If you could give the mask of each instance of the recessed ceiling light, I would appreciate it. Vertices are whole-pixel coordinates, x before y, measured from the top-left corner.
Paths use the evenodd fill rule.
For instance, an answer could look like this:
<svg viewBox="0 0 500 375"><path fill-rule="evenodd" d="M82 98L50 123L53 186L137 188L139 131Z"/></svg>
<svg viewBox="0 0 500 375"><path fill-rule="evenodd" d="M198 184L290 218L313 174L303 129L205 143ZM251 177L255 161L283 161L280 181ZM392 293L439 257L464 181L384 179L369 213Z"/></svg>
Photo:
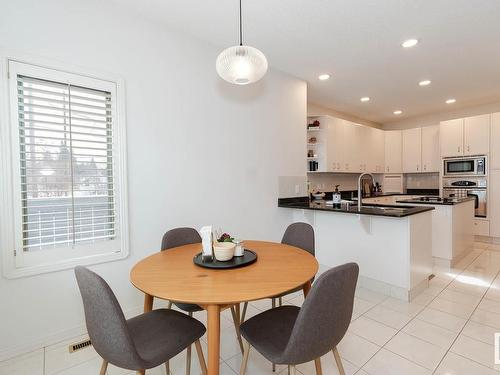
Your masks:
<svg viewBox="0 0 500 375"><path fill-rule="evenodd" d="M402 110L396 110L392 113L394 113L394 115L398 115L402 114Z"/></svg>
<svg viewBox="0 0 500 375"><path fill-rule="evenodd" d="M360 99L361 102L366 102L370 101L370 97L363 97L361 98Z"/></svg>
<svg viewBox="0 0 500 375"><path fill-rule="evenodd" d="M419 41L416 39L407 39L409 40L405 40L402 44L402 47L406 48L410 48L418 44Z"/></svg>
<svg viewBox="0 0 500 375"><path fill-rule="evenodd" d="M324 80L328 80L330 78L330 74L323 74L319 75L318 79L324 81Z"/></svg>
<svg viewBox="0 0 500 375"><path fill-rule="evenodd" d="M432 83L431 82L430 80L424 80L419 82L419 86L426 86Z"/></svg>
<svg viewBox="0 0 500 375"><path fill-rule="evenodd" d="M446 104L452 104L456 102L456 100L457 99L451 98L447 100L446 99Z"/></svg>

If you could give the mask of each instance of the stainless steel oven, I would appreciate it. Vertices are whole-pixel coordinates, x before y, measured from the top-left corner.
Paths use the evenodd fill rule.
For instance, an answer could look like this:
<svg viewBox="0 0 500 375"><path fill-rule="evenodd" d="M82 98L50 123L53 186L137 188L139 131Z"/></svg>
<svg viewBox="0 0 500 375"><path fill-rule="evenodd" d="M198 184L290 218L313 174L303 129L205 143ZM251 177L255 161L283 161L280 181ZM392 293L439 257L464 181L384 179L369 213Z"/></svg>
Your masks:
<svg viewBox="0 0 500 375"><path fill-rule="evenodd" d="M443 197L448 198L452 198L473 197L475 200L475 216L484 218L487 217L487 181L486 177L471 177L467 178L443 178Z"/></svg>
<svg viewBox="0 0 500 375"><path fill-rule="evenodd" d="M448 177L459 176L485 176L487 171L486 166L486 156L472 156L470 157L448 158L443 159L443 172L444 176Z"/></svg>

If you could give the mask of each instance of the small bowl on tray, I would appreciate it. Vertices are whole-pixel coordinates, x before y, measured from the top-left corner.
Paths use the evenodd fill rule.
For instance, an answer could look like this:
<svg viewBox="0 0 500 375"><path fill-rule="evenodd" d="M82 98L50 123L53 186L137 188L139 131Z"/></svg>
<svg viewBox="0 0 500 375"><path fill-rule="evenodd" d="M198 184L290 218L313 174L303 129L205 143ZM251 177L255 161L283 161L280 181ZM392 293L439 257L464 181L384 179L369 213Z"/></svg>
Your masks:
<svg viewBox="0 0 500 375"><path fill-rule="evenodd" d="M232 259L234 255L236 245L232 242L215 242L213 245L214 249L214 253L216 260L221 261L228 261Z"/></svg>

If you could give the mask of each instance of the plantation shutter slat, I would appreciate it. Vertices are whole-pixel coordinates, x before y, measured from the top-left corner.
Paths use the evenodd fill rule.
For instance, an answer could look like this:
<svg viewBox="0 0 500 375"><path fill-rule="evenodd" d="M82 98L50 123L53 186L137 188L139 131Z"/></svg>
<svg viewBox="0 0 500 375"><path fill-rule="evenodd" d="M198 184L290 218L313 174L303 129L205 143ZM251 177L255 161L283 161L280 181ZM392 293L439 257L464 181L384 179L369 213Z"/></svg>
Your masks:
<svg viewBox="0 0 500 375"><path fill-rule="evenodd" d="M72 85L67 83L50 81L21 75L17 75L17 93L19 125L22 225L23 251L34 251L61 246L75 245L79 243L111 240L116 237L115 189L113 171L112 97L110 92Z"/></svg>

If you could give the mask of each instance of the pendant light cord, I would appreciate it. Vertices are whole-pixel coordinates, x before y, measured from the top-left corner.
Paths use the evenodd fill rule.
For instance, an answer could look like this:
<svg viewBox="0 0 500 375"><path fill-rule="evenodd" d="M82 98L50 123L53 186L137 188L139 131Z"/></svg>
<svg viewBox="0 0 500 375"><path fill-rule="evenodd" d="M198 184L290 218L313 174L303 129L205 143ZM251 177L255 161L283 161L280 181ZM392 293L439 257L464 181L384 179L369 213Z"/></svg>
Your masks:
<svg viewBox="0 0 500 375"><path fill-rule="evenodd" d="M240 20L239 18L240 24L240 46L242 46L242 0L239 0L239 14Z"/></svg>

